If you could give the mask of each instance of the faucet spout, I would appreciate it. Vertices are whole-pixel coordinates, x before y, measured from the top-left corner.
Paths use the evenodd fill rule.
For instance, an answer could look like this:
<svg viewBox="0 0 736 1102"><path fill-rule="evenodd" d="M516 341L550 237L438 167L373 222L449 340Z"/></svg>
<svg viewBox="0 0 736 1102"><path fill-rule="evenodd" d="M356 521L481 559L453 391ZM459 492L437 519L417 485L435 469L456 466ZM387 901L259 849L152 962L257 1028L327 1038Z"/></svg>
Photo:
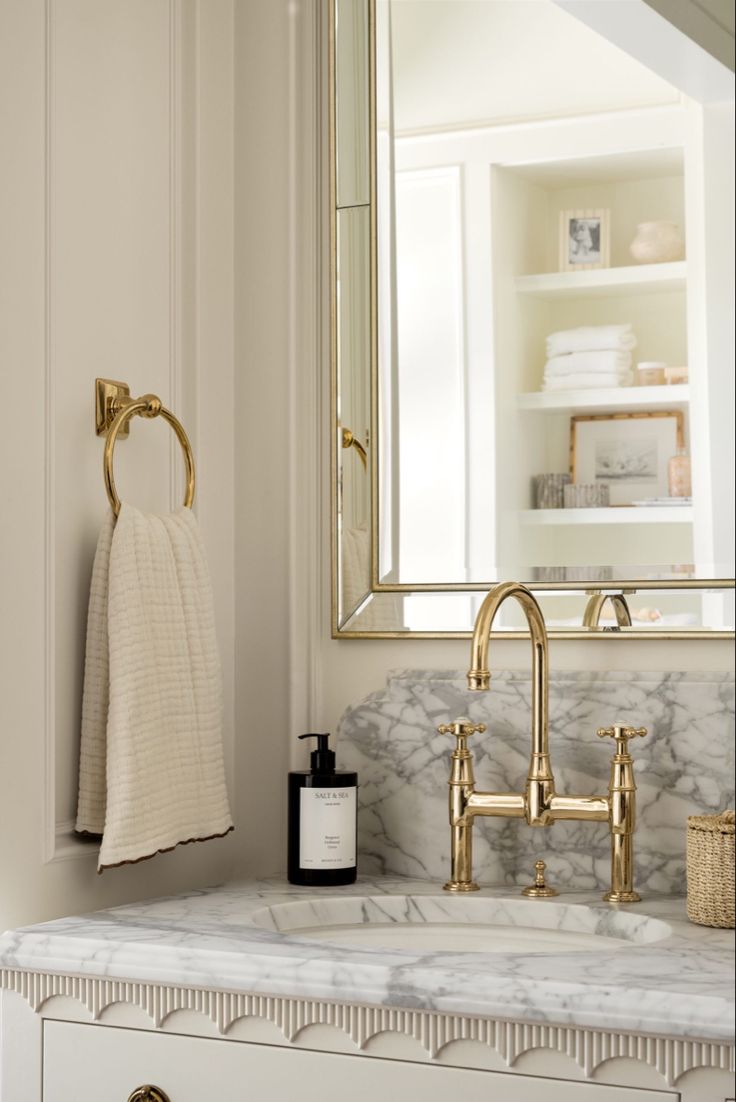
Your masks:
<svg viewBox="0 0 736 1102"><path fill-rule="evenodd" d="M473 691L484 691L490 688L490 672L488 666L488 650L493 623L500 607L508 598L514 598L522 608L529 628L532 650L532 700L531 751L526 790L526 819L530 826L546 826L552 821L550 809L555 790L549 755L548 710L548 638L542 612L532 592L521 583L507 582L495 586L486 596L476 618L471 647L471 666L467 675L468 688Z"/></svg>

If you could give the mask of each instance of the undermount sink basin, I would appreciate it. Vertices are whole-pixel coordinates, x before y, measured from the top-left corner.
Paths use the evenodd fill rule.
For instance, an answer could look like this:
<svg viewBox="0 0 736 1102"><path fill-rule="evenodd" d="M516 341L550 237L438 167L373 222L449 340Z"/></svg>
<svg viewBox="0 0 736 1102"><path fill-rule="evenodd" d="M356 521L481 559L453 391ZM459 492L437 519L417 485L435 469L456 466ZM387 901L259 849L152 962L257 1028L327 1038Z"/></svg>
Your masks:
<svg viewBox="0 0 736 1102"><path fill-rule="evenodd" d="M321 898L283 903L263 908L251 916L252 923L262 929L343 947L401 949L417 952L554 953L609 951L633 944L650 944L668 937L672 931L666 923L640 914L551 901L457 896L383 895Z"/></svg>

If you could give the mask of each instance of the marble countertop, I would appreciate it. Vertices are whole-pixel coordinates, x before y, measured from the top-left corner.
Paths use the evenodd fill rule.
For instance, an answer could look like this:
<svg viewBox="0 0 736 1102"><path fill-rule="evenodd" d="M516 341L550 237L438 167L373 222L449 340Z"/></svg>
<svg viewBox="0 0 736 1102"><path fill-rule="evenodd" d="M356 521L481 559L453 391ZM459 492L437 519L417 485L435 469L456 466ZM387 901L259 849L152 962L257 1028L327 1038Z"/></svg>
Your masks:
<svg viewBox="0 0 736 1102"><path fill-rule="evenodd" d="M268 908L280 903L352 896L411 895L416 915L432 911L431 897L448 903L438 884L392 876L360 879L353 887L326 889L296 888L280 880L242 882L21 928L0 937L0 969L75 975L275 996L313 999L612 1030L726 1043L734 1040L734 933L696 926L686 921L685 900L652 896L634 907L622 908L627 914L660 919L672 928L667 938L650 944L630 943L618 949L589 952L477 953L341 947L261 927ZM553 901L535 900L524 905L532 908L563 904L589 904L600 914L601 931L615 932L616 911L591 893L565 893ZM510 889L485 889L472 898L520 900ZM509 909L508 924L522 923L518 907Z"/></svg>

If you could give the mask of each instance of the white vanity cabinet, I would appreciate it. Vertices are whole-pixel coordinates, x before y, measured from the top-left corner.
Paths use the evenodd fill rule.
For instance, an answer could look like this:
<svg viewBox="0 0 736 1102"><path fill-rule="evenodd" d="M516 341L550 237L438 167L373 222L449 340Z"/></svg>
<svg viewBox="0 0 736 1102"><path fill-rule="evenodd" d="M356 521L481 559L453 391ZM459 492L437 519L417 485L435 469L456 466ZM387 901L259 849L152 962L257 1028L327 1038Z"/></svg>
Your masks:
<svg viewBox="0 0 736 1102"><path fill-rule="evenodd" d="M345 1102L373 1102L407 1097L413 1092L425 1102L444 1102L449 1097L462 1097L465 1102L526 1102L542 1098L548 1102L725 1102L732 1097L732 1077L723 1070L701 1066L668 1087L659 1073L642 1061L615 1059L603 1064L590 1078L560 1053L541 1049L525 1053L509 1068L482 1043L449 1044L430 1059L407 1035L385 1032L369 1040L363 1052L344 1037L330 1036L322 1028L299 1030L292 1042L242 1040L249 1035L263 1037L264 1020L240 1019L222 1039L212 1037L213 1023L188 1015L181 1032L169 1022L156 1029L91 1021L89 1012L68 997L52 998L36 1011L15 991L3 991L2 995L2 1061L0 1065L0 1102L127 1102L142 1085L156 1086L170 1102ZM105 1009L103 1019L144 1023L140 1010L121 1002ZM398 1031L401 1027L401 1011L393 1019ZM319 1020L318 1003L310 1004Z"/></svg>
<svg viewBox="0 0 736 1102"><path fill-rule="evenodd" d="M172 1102L201 1102L205 1099L220 1102L291 1102L345 1102L364 1102L407 1097L413 1090L427 1102L444 1102L445 1098L462 1096L465 1102L487 1102L490 1096L509 1102L525 1102L543 1095L547 1102L675 1102L680 1093L598 1085L462 1068L439 1067L395 1059L381 1059L171 1035L162 1036L135 1030L47 1021L44 1028L43 1102L124 1102L142 1083L159 1086Z"/></svg>

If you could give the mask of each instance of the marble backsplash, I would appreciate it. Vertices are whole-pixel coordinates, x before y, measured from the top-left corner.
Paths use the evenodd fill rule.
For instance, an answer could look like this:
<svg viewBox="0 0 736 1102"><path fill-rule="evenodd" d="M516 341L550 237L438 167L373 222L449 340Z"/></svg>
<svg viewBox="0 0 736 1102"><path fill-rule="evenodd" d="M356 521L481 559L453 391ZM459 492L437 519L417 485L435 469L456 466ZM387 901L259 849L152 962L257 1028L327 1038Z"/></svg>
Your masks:
<svg viewBox="0 0 736 1102"><path fill-rule="evenodd" d="M489 693L468 692L464 672L409 670L390 673L386 688L347 710L340 723L338 749L339 767L359 772L359 871L366 874L391 873L445 882L449 874L449 827L447 817L447 783L454 738L437 734L437 726L463 715L487 725L486 733L472 737L478 791L523 791L530 749L530 678L525 672L494 673ZM632 742L637 788L637 824L635 840L636 886L641 890L681 894L685 889L686 816L713 813L734 806L734 679L730 673L607 673L595 674L553 673L550 682L550 746L557 791L561 794L607 793L613 741L596 737L596 728L617 723L649 727L648 737ZM476 879L489 886L531 883L535 859L547 861L549 883L570 891L609 887L610 845L605 823L558 822L549 828L529 828L523 821L479 818L474 829L474 868Z"/></svg>

